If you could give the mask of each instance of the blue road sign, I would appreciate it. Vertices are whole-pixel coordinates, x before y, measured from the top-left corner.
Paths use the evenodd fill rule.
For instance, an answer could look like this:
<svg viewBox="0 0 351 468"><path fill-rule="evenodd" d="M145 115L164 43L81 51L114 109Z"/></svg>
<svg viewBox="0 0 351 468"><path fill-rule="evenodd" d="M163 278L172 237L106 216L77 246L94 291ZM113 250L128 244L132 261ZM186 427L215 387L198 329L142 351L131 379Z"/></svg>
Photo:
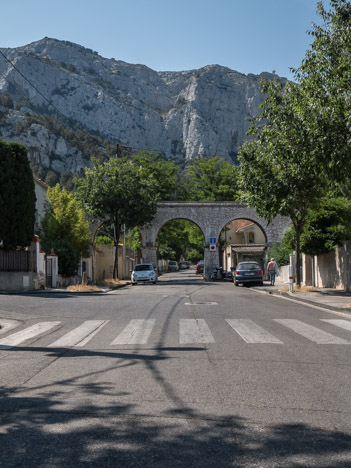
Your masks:
<svg viewBox="0 0 351 468"><path fill-rule="evenodd" d="M210 244L216 244L216 237L210 237Z"/></svg>

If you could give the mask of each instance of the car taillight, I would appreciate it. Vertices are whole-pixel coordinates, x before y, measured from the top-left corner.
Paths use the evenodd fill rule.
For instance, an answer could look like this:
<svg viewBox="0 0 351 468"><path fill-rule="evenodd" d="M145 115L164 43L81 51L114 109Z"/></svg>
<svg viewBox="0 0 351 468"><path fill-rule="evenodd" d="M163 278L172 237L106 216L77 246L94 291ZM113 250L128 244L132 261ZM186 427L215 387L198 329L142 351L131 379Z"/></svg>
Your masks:
<svg viewBox="0 0 351 468"><path fill-rule="evenodd" d="M263 274L263 270L259 270L258 273L259 274Z"/></svg>
<svg viewBox="0 0 351 468"><path fill-rule="evenodd" d="M240 273L238 270L236 271L235 272L236 275L240 275Z"/></svg>

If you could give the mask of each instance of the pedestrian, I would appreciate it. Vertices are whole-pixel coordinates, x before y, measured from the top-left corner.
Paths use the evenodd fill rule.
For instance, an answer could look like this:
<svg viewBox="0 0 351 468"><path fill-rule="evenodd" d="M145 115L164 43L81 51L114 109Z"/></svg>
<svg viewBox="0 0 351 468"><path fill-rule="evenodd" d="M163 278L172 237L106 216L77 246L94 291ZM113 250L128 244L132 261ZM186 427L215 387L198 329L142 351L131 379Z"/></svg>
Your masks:
<svg viewBox="0 0 351 468"><path fill-rule="evenodd" d="M275 283L275 278L277 274L278 276L278 268L277 264L274 259L275 258L271 258L271 260L268 264L267 266L267 270L271 284L273 287Z"/></svg>

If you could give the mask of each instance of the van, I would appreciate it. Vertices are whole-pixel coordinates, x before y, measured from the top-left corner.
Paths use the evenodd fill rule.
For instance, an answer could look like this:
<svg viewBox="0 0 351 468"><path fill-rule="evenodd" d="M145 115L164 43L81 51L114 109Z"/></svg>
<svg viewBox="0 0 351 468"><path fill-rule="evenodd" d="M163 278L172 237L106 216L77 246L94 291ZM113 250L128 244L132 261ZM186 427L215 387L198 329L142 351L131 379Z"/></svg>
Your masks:
<svg viewBox="0 0 351 468"><path fill-rule="evenodd" d="M168 263L168 271L178 271L179 267L178 269L178 263L175 261L170 260Z"/></svg>

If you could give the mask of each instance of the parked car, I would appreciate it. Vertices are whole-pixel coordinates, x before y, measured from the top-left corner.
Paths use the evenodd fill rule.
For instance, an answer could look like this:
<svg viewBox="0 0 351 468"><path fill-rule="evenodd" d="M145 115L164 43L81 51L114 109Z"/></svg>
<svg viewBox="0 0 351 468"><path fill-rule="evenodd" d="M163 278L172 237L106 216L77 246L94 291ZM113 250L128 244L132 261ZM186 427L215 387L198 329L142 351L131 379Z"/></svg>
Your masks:
<svg viewBox="0 0 351 468"><path fill-rule="evenodd" d="M171 259L168 263L168 271L178 271L179 268L178 265L177 261L172 261Z"/></svg>
<svg viewBox="0 0 351 468"><path fill-rule="evenodd" d="M179 263L179 269L189 269L190 267L190 263L187 261L183 261Z"/></svg>
<svg viewBox="0 0 351 468"><path fill-rule="evenodd" d="M204 263L203 261L199 261L195 267L195 270L196 274L203 274L204 270Z"/></svg>
<svg viewBox="0 0 351 468"><path fill-rule="evenodd" d="M256 262L249 261L247 262L240 262L234 270L233 279L234 285L237 286L241 283L242 284L250 284L257 283L263 286L263 270L260 265Z"/></svg>
<svg viewBox="0 0 351 468"><path fill-rule="evenodd" d="M157 274L152 264L148 263L143 263L145 264L137 264L132 271L131 280L132 285L136 285L141 282L150 283L156 284L157 280Z"/></svg>

